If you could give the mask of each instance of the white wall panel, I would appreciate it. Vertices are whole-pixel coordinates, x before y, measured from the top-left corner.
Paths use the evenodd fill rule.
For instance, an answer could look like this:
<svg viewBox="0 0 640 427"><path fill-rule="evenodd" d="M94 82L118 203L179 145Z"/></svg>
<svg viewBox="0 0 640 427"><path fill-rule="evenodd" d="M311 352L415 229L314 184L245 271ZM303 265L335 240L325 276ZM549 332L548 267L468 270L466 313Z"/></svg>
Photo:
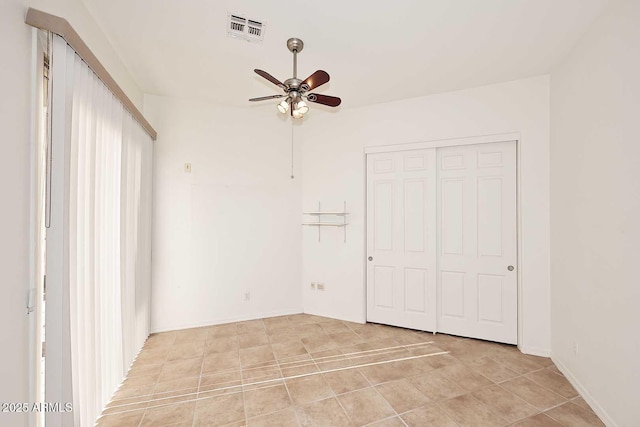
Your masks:
<svg viewBox="0 0 640 427"><path fill-rule="evenodd" d="M296 158L295 180L290 179L291 145L291 123L277 122L271 114L154 96L146 96L145 112L158 131L159 136L155 146L152 331L184 328L302 311L300 282L302 225L298 152ZM184 171L184 163L191 163L191 174ZM314 234L317 242L317 230L306 229ZM250 293L250 301L245 301L245 293Z"/></svg>
<svg viewBox="0 0 640 427"><path fill-rule="evenodd" d="M388 145L517 132L521 134L520 154L521 216L523 234L521 260L522 297L524 318L522 324L522 350L539 354L549 354L549 190L548 181L549 119L549 82L548 75L506 83L359 108L343 109L335 114L315 110L305 118L303 150L303 207L316 206L319 199L341 209L343 199L347 201L350 214L346 245L338 236L318 244L316 234L305 234L303 244L304 311L356 321L365 320L365 181L365 148ZM322 296L307 290L310 281L325 282L327 290ZM450 159L450 167L461 167L462 159ZM495 162L489 154L482 161Z"/></svg>
<svg viewBox="0 0 640 427"><path fill-rule="evenodd" d="M552 358L608 426L637 426L640 419L640 368L640 343L638 329L640 322L640 277L637 270L640 257L640 147L638 135L638 113L640 109L640 58L637 51L640 44L640 1L624 0L615 3L591 28L570 54L553 72L551 80L551 245L551 296Z"/></svg>

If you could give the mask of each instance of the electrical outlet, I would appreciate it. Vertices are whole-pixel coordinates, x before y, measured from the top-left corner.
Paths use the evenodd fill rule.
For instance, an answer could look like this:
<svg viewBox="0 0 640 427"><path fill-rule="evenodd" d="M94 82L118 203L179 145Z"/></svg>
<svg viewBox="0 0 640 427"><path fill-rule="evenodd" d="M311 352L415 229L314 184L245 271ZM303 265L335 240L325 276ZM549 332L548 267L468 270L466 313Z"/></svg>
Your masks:
<svg viewBox="0 0 640 427"><path fill-rule="evenodd" d="M185 163L184 166L184 171L187 173L191 173L191 163Z"/></svg>
<svg viewBox="0 0 640 427"><path fill-rule="evenodd" d="M324 291L325 289L325 284L323 283L317 283L317 287L318 291Z"/></svg>
<svg viewBox="0 0 640 427"><path fill-rule="evenodd" d="M250 301L251 297L251 296L250 292L245 292L244 296L244 300L246 301Z"/></svg>
<svg viewBox="0 0 640 427"><path fill-rule="evenodd" d="M317 290L316 289L316 284L315 282L311 282L310 285L310 289L313 291Z"/></svg>
<svg viewBox="0 0 640 427"><path fill-rule="evenodd" d="M578 355L578 344L579 343L575 342L573 344L573 351L574 355Z"/></svg>

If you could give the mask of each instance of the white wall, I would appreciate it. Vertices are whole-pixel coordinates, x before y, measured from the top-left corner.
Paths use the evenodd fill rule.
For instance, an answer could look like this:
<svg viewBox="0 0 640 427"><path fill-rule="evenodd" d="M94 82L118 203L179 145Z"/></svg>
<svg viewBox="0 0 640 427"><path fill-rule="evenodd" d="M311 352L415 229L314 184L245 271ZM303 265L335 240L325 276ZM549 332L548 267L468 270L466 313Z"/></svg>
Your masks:
<svg viewBox="0 0 640 427"><path fill-rule="evenodd" d="M152 317L152 330L157 331L206 325L230 321L301 312L300 268L301 262L300 179L290 179L291 147L291 122L278 119L276 108L237 108L145 95L145 113L160 135L155 146ZM192 166L192 173L184 173L184 165L189 161ZM244 301L244 292L251 292L251 301Z"/></svg>
<svg viewBox="0 0 640 427"><path fill-rule="evenodd" d="M0 72L0 127L1 134L0 153L0 195L2 199L0 214L0 286L2 290L0 301L0 334L4 347L0 354L0 402L29 402L29 383L28 317L25 310L30 277L29 250L31 171L31 71L32 29L23 23L27 7L31 6L67 18L109 70L134 102L141 103L142 96L93 20L79 0L1 0L0 5L0 26L2 33L0 40L0 54L2 61ZM0 413L0 425L22 426L27 425L27 417L23 414Z"/></svg>
<svg viewBox="0 0 640 427"><path fill-rule="evenodd" d="M595 23L566 60L552 73L551 84L552 141L551 146L551 217L552 343L553 359L575 383L607 425L630 426L640 423L640 367L640 344L638 328L640 324L640 280L638 274L640 255L640 139L637 134L640 109L640 57L637 50L640 45L640 1L621 1ZM577 355L572 348L575 342L578 346Z"/></svg>
<svg viewBox="0 0 640 427"><path fill-rule="evenodd" d="M303 154L303 207L307 210L314 209L321 200L325 209L341 209L343 200L347 201L351 224L347 228L347 244L343 243L341 230L323 230L322 242L318 243L316 230L309 227L303 233L303 290L305 312L357 321L365 321L364 282L365 235L365 168L364 147L514 132L521 133L521 212L523 237L521 254L523 301L523 351L539 354L548 354L550 349L549 326L549 205L548 178L549 124L549 81L547 75L507 83L342 111L335 114L316 114L305 123ZM326 283L326 292L310 291L308 282Z"/></svg>

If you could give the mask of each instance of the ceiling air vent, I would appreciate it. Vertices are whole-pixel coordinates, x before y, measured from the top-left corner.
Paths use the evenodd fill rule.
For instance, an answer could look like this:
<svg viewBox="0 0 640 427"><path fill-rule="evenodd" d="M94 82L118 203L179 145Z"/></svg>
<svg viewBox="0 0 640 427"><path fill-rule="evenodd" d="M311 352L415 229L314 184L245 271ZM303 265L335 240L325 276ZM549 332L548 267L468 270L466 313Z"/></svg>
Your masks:
<svg viewBox="0 0 640 427"><path fill-rule="evenodd" d="M230 37L242 39L253 42L262 42L264 37L264 32L266 24L263 22L252 19L250 19L238 14L228 14L228 36Z"/></svg>

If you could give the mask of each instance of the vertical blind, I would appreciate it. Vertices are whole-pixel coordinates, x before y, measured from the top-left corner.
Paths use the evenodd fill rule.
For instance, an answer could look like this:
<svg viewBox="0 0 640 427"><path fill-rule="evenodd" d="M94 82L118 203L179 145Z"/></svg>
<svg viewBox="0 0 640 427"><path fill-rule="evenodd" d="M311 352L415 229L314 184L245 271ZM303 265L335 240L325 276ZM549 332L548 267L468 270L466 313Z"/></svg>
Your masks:
<svg viewBox="0 0 640 427"><path fill-rule="evenodd" d="M66 235L68 239L69 317L74 425L91 427L125 375L128 368L141 348L149 332L151 226L152 140L121 103L63 39L55 36L51 65L56 69L53 96L65 96L65 117L54 116L52 120L65 120L65 153L68 199L68 226Z"/></svg>

